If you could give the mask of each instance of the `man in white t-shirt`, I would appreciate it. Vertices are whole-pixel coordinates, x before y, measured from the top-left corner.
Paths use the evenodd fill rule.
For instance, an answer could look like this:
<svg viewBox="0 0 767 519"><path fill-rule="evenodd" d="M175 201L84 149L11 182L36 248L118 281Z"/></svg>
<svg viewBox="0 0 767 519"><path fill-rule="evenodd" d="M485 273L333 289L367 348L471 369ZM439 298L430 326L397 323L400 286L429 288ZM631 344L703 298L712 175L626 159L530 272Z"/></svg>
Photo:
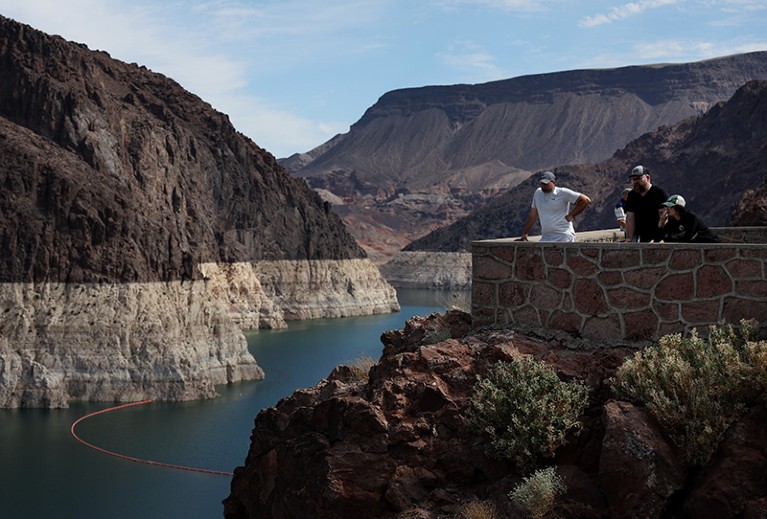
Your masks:
<svg viewBox="0 0 767 519"><path fill-rule="evenodd" d="M590 197L566 188L556 187L556 177L551 171L545 171L540 178L540 186L534 193L531 209L526 222L523 233L516 241L528 241L528 233L539 218L542 231L541 242L575 242L575 233L572 220L591 203Z"/></svg>

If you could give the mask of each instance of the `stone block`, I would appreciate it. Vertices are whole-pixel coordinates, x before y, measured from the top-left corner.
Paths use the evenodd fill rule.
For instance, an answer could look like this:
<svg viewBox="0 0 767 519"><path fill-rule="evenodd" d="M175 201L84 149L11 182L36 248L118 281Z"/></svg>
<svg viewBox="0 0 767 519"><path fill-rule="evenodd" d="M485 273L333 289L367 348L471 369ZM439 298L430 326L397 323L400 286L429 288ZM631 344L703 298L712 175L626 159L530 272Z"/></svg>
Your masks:
<svg viewBox="0 0 767 519"><path fill-rule="evenodd" d="M610 271L606 272L602 272L597 276L598 282L604 286L615 286L620 285L624 282L622 273L618 271Z"/></svg>
<svg viewBox="0 0 767 519"><path fill-rule="evenodd" d="M648 292L640 292L629 288L621 287L623 288L607 289L607 296L609 304L612 308L621 309L648 309L652 298Z"/></svg>
<svg viewBox="0 0 767 519"><path fill-rule="evenodd" d="M696 248L692 249L678 249L673 251L669 263L669 268L673 270L691 270L702 264L702 253L703 249Z"/></svg>
<svg viewBox="0 0 767 519"><path fill-rule="evenodd" d="M584 257L583 257L572 251L568 251L567 264L574 274L578 277L588 277L593 275L600 270L599 266L594 262Z"/></svg>
<svg viewBox="0 0 767 519"><path fill-rule="evenodd" d="M510 279L513 275L513 270L511 265L500 262L497 258L490 256L482 256L484 257L474 258L472 262L473 274L474 279L482 280L485 279L499 280Z"/></svg>
<svg viewBox="0 0 767 519"><path fill-rule="evenodd" d="M550 284L558 288L563 289L567 289L571 288L573 281L573 275L568 271L564 269L558 268L549 268L548 273L548 280Z"/></svg>
<svg viewBox="0 0 767 519"><path fill-rule="evenodd" d="M543 260L540 249L536 250L530 249L530 250L519 248L517 252L514 268L516 277L521 280L528 280L532 281L545 279Z"/></svg>
<svg viewBox="0 0 767 519"><path fill-rule="evenodd" d="M765 300L754 304L763 304L767 305L767 280L757 280L753 281L737 281L736 286L735 293L741 296L750 297L765 298Z"/></svg>
<svg viewBox="0 0 767 519"><path fill-rule="evenodd" d="M496 324L496 309L488 307L472 307L472 326L479 328L487 326L491 326Z"/></svg>
<svg viewBox="0 0 767 519"><path fill-rule="evenodd" d="M736 257L737 253L735 249L731 247L715 247L704 250L704 262L709 263L719 263Z"/></svg>
<svg viewBox="0 0 767 519"><path fill-rule="evenodd" d="M734 279L754 279L763 277L762 268L762 262L755 260L750 260L736 259L726 263L727 270Z"/></svg>
<svg viewBox="0 0 767 519"><path fill-rule="evenodd" d="M709 265L704 265L697 270L697 296L702 298L722 296L730 294L733 289L733 283L727 272L721 266Z"/></svg>
<svg viewBox="0 0 767 519"><path fill-rule="evenodd" d="M624 321L626 329L626 338L632 340L649 340L655 338L658 330L659 321L654 312L647 310L646 311L630 312L624 314Z"/></svg>
<svg viewBox="0 0 767 519"><path fill-rule="evenodd" d="M509 263L514 263L516 255L517 250L524 247L518 247L515 245L509 245L511 246L497 247L491 248L489 251L491 255L492 255L501 261Z"/></svg>
<svg viewBox="0 0 767 519"><path fill-rule="evenodd" d="M596 280L586 279L576 280L574 287L574 302L577 311L583 314L591 316L607 312L608 307L603 289Z"/></svg>
<svg viewBox="0 0 767 519"><path fill-rule="evenodd" d="M665 322L660 324L658 331L657 338L663 337L663 336L681 333L685 332L685 325L679 321L674 322Z"/></svg>
<svg viewBox="0 0 767 519"><path fill-rule="evenodd" d="M576 313L556 310L551 315L546 324L548 327L563 330L570 333L576 333L580 332L584 318Z"/></svg>
<svg viewBox="0 0 767 519"><path fill-rule="evenodd" d="M767 263L767 247L761 246L763 247L748 248L744 248L740 250L742 257L747 258L751 258L759 260L763 263Z"/></svg>
<svg viewBox="0 0 767 519"><path fill-rule="evenodd" d="M685 301L693 299L695 291L693 273L684 273L680 274L668 275L661 280L656 287L655 293L657 299L669 301Z"/></svg>
<svg viewBox="0 0 767 519"><path fill-rule="evenodd" d="M539 314L536 308L528 304L527 306L520 308L513 312L513 318L514 322L520 324L540 327L543 324L540 319Z"/></svg>
<svg viewBox="0 0 767 519"><path fill-rule="evenodd" d="M655 300L652 304L652 309L661 321L679 321L681 317L679 308L680 304L675 302L662 302Z"/></svg>
<svg viewBox="0 0 767 519"><path fill-rule="evenodd" d="M652 267L650 268L641 268L625 272L624 273L624 278L629 285L641 289L651 289L666 275L668 271L666 267Z"/></svg>
<svg viewBox="0 0 767 519"><path fill-rule="evenodd" d="M640 251L635 249L621 249L619 250L607 250L603 251L601 262L602 268L609 269L624 269L640 266Z"/></svg>
<svg viewBox="0 0 767 519"><path fill-rule="evenodd" d="M670 257L672 248L660 245L658 246L645 246L651 248L644 248L641 250L642 264L643 267L666 266Z"/></svg>
<svg viewBox="0 0 767 519"><path fill-rule="evenodd" d="M546 248L544 251L544 259L547 266L553 267L557 267L562 265L564 261L564 254L562 250L558 249Z"/></svg>
<svg viewBox="0 0 767 519"><path fill-rule="evenodd" d="M720 308L720 300L712 301L694 301L681 304L681 314L682 318L686 323L694 325L709 324L718 322L720 318L719 314Z"/></svg>
<svg viewBox="0 0 767 519"><path fill-rule="evenodd" d="M498 297L499 306L510 308L516 308L525 304L528 300L529 286L526 284L512 281L510 282L503 283L499 286Z"/></svg>
<svg viewBox="0 0 767 519"><path fill-rule="evenodd" d="M562 293L550 287L537 284L531 287L529 298L531 304L537 308L542 309L552 309L559 308L562 298Z"/></svg>
<svg viewBox="0 0 767 519"><path fill-rule="evenodd" d="M472 305L483 306L496 306L498 303L498 299L496 291L496 284L492 283L479 281L475 279L472 284L472 291L471 295Z"/></svg>
<svg viewBox="0 0 767 519"><path fill-rule="evenodd" d="M734 296L725 298L722 313L722 318L729 323L737 323L742 319L755 319L761 323L767 323L767 302L763 301L756 301Z"/></svg>
<svg viewBox="0 0 767 519"><path fill-rule="evenodd" d="M582 336L587 339L592 340L619 340L623 338L623 334L620 321L618 315L611 315L606 317L586 317L582 329Z"/></svg>

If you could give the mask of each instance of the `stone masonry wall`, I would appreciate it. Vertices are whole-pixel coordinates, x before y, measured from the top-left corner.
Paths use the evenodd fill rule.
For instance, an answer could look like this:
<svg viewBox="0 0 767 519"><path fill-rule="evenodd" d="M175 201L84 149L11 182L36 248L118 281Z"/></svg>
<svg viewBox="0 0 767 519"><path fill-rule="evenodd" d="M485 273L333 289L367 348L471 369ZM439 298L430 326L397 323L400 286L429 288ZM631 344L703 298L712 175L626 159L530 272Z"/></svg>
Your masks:
<svg viewBox="0 0 767 519"><path fill-rule="evenodd" d="M767 323L767 243L675 244L595 243L546 243L518 242L506 239L479 241L473 244L472 316L475 327L516 325L565 330L591 340L655 340L669 333L689 333L694 327L704 332L708 325L723 321L735 324L744 318ZM766 232L750 234L750 238L767 236Z"/></svg>

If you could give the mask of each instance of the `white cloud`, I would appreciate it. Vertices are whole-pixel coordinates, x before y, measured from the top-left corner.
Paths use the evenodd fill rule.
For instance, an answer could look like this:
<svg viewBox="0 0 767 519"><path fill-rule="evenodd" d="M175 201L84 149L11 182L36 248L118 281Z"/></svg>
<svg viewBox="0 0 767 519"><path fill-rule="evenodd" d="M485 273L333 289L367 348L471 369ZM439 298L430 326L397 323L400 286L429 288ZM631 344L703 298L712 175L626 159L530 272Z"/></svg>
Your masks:
<svg viewBox="0 0 767 519"><path fill-rule="evenodd" d="M475 6L498 10L522 12L535 12L547 10L548 8L547 4L554 4L561 3L563 0L550 0L546 1L536 0L436 0L435 4L448 9L464 6Z"/></svg>
<svg viewBox="0 0 767 519"><path fill-rule="evenodd" d="M437 58L443 63L449 66L460 71L462 75L471 79L471 81L486 81L498 79L503 77L503 73L495 63L495 58L490 54L486 52L478 45L470 41L463 41L450 45L447 51L438 53Z"/></svg>
<svg viewBox="0 0 767 519"><path fill-rule="evenodd" d="M229 115L231 121L237 130L246 135L257 144L279 158L285 157L293 153L307 151L327 141L337 134L349 132L349 125L341 122L329 121L319 122L300 117L290 112L273 108L269 102L247 95L235 95L221 98L220 104L213 104L214 108Z"/></svg>
<svg viewBox="0 0 767 519"><path fill-rule="evenodd" d="M638 15L649 9L652 9L678 3L685 0L641 0L638 2L633 2L614 7L607 12L585 17L579 21L579 26L584 27L594 27Z"/></svg>

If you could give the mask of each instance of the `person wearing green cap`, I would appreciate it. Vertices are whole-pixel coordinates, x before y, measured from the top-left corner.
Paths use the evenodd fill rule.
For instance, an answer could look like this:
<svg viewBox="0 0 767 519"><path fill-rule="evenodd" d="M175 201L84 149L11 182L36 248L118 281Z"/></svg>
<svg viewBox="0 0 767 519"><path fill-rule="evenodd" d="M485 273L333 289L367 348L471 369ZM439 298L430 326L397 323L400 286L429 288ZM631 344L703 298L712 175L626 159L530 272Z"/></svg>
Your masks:
<svg viewBox="0 0 767 519"><path fill-rule="evenodd" d="M686 209L686 200L680 195L671 195L661 206L659 222L660 234L660 241L671 242L716 243L720 242L719 237L712 231L694 214Z"/></svg>

